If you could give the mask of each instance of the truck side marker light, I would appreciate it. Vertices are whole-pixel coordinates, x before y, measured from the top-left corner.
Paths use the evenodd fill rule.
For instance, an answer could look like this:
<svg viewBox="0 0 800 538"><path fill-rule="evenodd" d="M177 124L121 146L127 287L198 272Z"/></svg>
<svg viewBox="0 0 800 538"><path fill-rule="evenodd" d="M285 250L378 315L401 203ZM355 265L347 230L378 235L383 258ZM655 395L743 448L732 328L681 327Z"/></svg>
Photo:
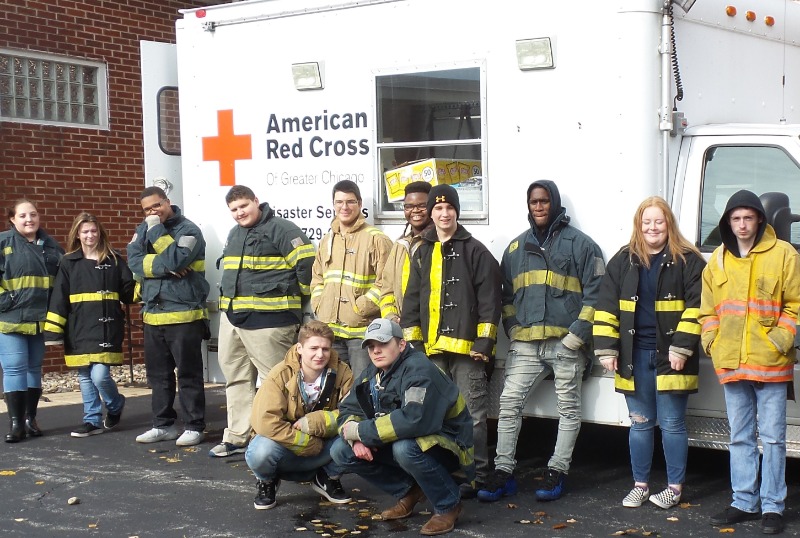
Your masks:
<svg viewBox="0 0 800 538"><path fill-rule="evenodd" d="M766 25L771 27L774 26L775 22L775 21L774 17L770 16L766 16L764 20L764 21Z"/></svg>
<svg viewBox="0 0 800 538"><path fill-rule="evenodd" d="M728 5L725 10L727 15L731 17L732 17L736 16L737 12L736 6Z"/></svg>
<svg viewBox="0 0 800 538"><path fill-rule="evenodd" d="M751 22L755 20L756 19L756 15L755 12L751 11L747 11L746 14L746 19Z"/></svg>

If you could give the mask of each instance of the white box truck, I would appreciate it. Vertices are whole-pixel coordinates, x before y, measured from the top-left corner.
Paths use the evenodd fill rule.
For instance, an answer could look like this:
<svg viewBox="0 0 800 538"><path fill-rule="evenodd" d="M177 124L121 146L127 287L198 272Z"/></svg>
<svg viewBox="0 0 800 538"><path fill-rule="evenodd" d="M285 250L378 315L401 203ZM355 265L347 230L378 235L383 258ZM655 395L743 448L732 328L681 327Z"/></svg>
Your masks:
<svg viewBox="0 0 800 538"><path fill-rule="evenodd" d="M213 266L232 224L223 197L232 184L247 184L280 215L298 223L315 243L328 231L333 214L331 188L338 180L351 179L362 188L365 216L395 238L404 224L393 181L416 179L411 165L405 179L394 173L411 163L429 160L433 165L415 172L421 177L454 183L462 196L462 223L499 258L510 240L527 227L526 186L535 179L555 180L574 224L598 241L607 259L629 239L633 212L642 199L656 193L670 200L684 234L708 254L719 241L713 231L729 195L742 188L786 194L776 225L784 238L800 243L792 211L800 212L800 6L792 0L640 0L593 1L363 0L252 0L183 11L177 22L177 46L142 43L145 117L146 183L172 186L171 198L204 230L213 304L221 273ZM708 358L702 360L700 392L689 399L689 433L693 445L725 448L729 437L723 395ZM609 425L630 424L624 399L613 391L613 378L596 363L584 388L584 420ZM557 417L554 390L546 385L534 393L524 409L525 416ZM789 401L789 454L800 456L800 404ZM491 390L495 417L507 342L501 338ZM209 379L221 380L212 346L208 354ZM177 64L177 79L164 79Z"/></svg>

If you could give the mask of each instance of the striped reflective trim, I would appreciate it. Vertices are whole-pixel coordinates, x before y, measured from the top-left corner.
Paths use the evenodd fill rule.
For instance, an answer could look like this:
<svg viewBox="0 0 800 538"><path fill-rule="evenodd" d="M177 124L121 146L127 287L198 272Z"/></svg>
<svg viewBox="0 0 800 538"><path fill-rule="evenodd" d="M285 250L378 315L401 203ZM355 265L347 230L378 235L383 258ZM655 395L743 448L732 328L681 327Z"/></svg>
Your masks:
<svg viewBox="0 0 800 538"><path fill-rule="evenodd" d="M538 285L546 285L554 288L577 293L582 293L582 288L580 280L576 277L564 275L548 270L533 270L518 274L513 279L513 288L515 291L529 286Z"/></svg>
<svg viewBox="0 0 800 538"><path fill-rule="evenodd" d="M422 327L416 326L412 327L406 328L403 329L404 340L409 341L423 341L423 336L421 328Z"/></svg>
<svg viewBox="0 0 800 538"><path fill-rule="evenodd" d="M669 374L667 375L658 375L656 379L656 388L660 391L693 391L698 389L698 375L674 374Z"/></svg>
<svg viewBox="0 0 800 538"><path fill-rule="evenodd" d="M301 283L303 282L298 282L300 290L302 295L306 296L310 296L311 290L310 285L306 284Z"/></svg>
<svg viewBox="0 0 800 538"><path fill-rule="evenodd" d="M219 303L220 309L227 310L233 300L233 311L250 311L254 310L261 311L282 311L301 308L301 296L295 296L266 297L244 296L237 296L233 298L220 296Z"/></svg>
<svg viewBox="0 0 800 538"><path fill-rule="evenodd" d="M381 316L385 318L396 315L399 316L399 310L396 304L396 300L395 295L391 293L381 298L380 304L381 312Z"/></svg>
<svg viewBox="0 0 800 538"><path fill-rule="evenodd" d="M241 257L233 256L227 256L223 258L223 270L236 270L240 268L250 270L287 270L293 268L282 256L265 256L261 257L253 256L245 256Z"/></svg>
<svg viewBox="0 0 800 538"><path fill-rule="evenodd" d="M676 329L677 332L681 332L689 334L697 335L701 334L701 329L700 325L696 322L691 321L680 321Z"/></svg>
<svg viewBox="0 0 800 538"><path fill-rule="evenodd" d="M431 267L429 276L430 286L430 292L428 306L428 313L429 317L426 342L426 349L436 341L437 337L437 332L440 322L440 313L442 289L443 265L442 244L439 242L434 243L431 255Z"/></svg>
<svg viewBox="0 0 800 538"><path fill-rule="evenodd" d="M448 410L445 417L446 420L451 419L456 417L463 412L466 406L463 396L459 393L457 400Z"/></svg>
<svg viewBox="0 0 800 538"><path fill-rule="evenodd" d="M325 437L328 438L337 434L337 420L339 413L338 409L331 411L323 410L322 413L325 431Z"/></svg>
<svg viewBox="0 0 800 538"><path fill-rule="evenodd" d="M405 295L410 274L410 258L408 254L406 254L404 260L401 272L401 294Z"/></svg>
<svg viewBox="0 0 800 538"><path fill-rule="evenodd" d="M615 327L619 327L620 322L616 315L609 312L603 311L596 311L594 317L594 323L605 323L611 325Z"/></svg>
<svg viewBox="0 0 800 538"><path fill-rule="evenodd" d="M615 388L622 391L627 392L635 392L634 378L626 379L621 376L617 373L615 373Z"/></svg>
<svg viewBox="0 0 800 538"><path fill-rule="evenodd" d="M430 450L433 446L438 446L452 453L458 457L459 463L462 468L471 467L474 463L474 450L471 446L469 449L462 449L454 440L439 434L432 434L416 438L415 441L423 452Z"/></svg>
<svg viewBox="0 0 800 538"><path fill-rule="evenodd" d="M381 308L385 308L390 306L391 305L395 302L395 296L393 293L389 293L381 298L380 303Z"/></svg>
<svg viewBox="0 0 800 538"><path fill-rule="evenodd" d="M702 324L702 331L705 332L719 328L720 323L719 318L715 317L709 317L704 320Z"/></svg>
<svg viewBox="0 0 800 538"><path fill-rule="evenodd" d="M428 354L434 354L444 352L450 352L464 355L468 355L472 348L473 342L469 340L460 339L446 336L439 336L425 345L425 349Z"/></svg>
<svg viewBox="0 0 800 538"><path fill-rule="evenodd" d="M631 300L626 300L620 299L619 304L620 310L624 312L635 312L635 306L636 302Z"/></svg>
<svg viewBox="0 0 800 538"><path fill-rule="evenodd" d="M593 324L593 336L600 337L607 337L617 339L620 337L619 332L617 328L611 326L605 325Z"/></svg>
<svg viewBox="0 0 800 538"><path fill-rule="evenodd" d="M157 256L156 254L148 254L143 257L143 263L142 261L144 276L150 278L155 276L153 272L153 265L155 260Z"/></svg>
<svg viewBox="0 0 800 538"><path fill-rule="evenodd" d="M761 300L751 300L748 301L748 307L751 312L755 312L759 315L777 315L782 309L782 305L780 302Z"/></svg>
<svg viewBox="0 0 800 538"><path fill-rule="evenodd" d="M63 326L54 323L49 321L46 321L43 326L43 331L50 332L56 334L64 334L64 330Z"/></svg>
<svg viewBox="0 0 800 538"><path fill-rule="evenodd" d="M377 306L379 306L380 298L380 291L374 286L368 290L364 295L369 300Z"/></svg>
<svg viewBox="0 0 800 538"><path fill-rule="evenodd" d="M682 319L687 320L693 320L697 321L699 314L700 308L686 308L682 316Z"/></svg>
<svg viewBox="0 0 800 538"><path fill-rule="evenodd" d="M312 297L316 297L320 296L323 292L324 286L321 284L319 284L313 288L311 295Z"/></svg>
<svg viewBox="0 0 800 538"><path fill-rule="evenodd" d="M173 237L168 234L165 234L155 241L152 245L156 253L161 253L165 251L170 245L174 243Z"/></svg>
<svg viewBox="0 0 800 538"><path fill-rule="evenodd" d="M503 319L505 319L516 316L516 307L512 304L501 307L503 308L502 309L502 315Z"/></svg>
<svg viewBox="0 0 800 538"><path fill-rule="evenodd" d="M364 335L366 331L366 327L351 327L338 325L334 323L327 323L333 332L336 337L346 339L351 339L358 338L363 339Z"/></svg>
<svg viewBox="0 0 800 538"><path fill-rule="evenodd" d="M368 289L375 283L376 277L375 275L361 275L351 272L336 270L330 270L324 273L324 284L341 284L364 290Z"/></svg>
<svg viewBox="0 0 800 538"><path fill-rule="evenodd" d="M590 306L583 306L579 315L578 319L592 323L594 319L596 313L594 308Z"/></svg>
<svg viewBox="0 0 800 538"><path fill-rule="evenodd" d="M310 244L303 244L292 251L286 256L286 260L290 267L294 268L299 260L309 258L313 258L315 255L314 245Z"/></svg>
<svg viewBox="0 0 800 538"><path fill-rule="evenodd" d="M299 455L307 448L309 444L311 439L310 435L299 430L294 430L294 439L291 447L288 448L295 454Z"/></svg>
<svg viewBox="0 0 800 538"><path fill-rule="evenodd" d="M477 327L477 338L487 338L496 339L497 335L497 325L490 323L479 323Z"/></svg>
<svg viewBox="0 0 800 538"><path fill-rule="evenodd" d="M722 383L745 380L760 382L779 382L792 381L793 377L793 364L774 366L761 366L741 363L737 369L715 369L719 382Z"/></svg>
<svg viewBox="0 0 800 538"><path fill-rule="evenodd" d="M0 333L12 333L30 335L36 335L39 331L39 322L12 323L0 321Z"/></svg>
<svg viewBox="0 0 800 538"><path fill-rule="evenodd" d="M188 268L196 272L204 272L205 270L205 260L196 260L189 264Z"/></svg>
<svg viewBox="0 0 800 538"><path fill-rule="evenodd" d="M71 304L83 302L94 302L106 300L120 301L118 292L97 292L82 293L74 294L70 294L69 301Z"/></svg>
<svg viewBox="0 0 800 538"><path fill-rule="evenodd" d="M71 367L85 366L91 363L118 364L122 364L123 360L123 356L122 352L99 352L101 353L81 354L77 354L73 355L69 354L65 354L65 360L66 366Z"/></svg>
<svg viewBox="0 0 800 538"><path fill-rule="evenodd" d="M47 276L25 276L6 280L0 280L0 286L5 289L11 291L20 290L28 288L49 289L53 281L53 277Z"/></svg>
<svg viewBox="0 0 800 538"><path fill-rule="evenodd" d="M378 436L381 441L385 443L395 442L398 438L391 420L391 415L389 414L376 418L374 421Z"/></svg>
<svg viewBox="0 0 800 538"><path fill-rule="evenodd" d="M569 332L567 327L545 326L537 325L539 326L525 327L518 326L512 329L510 336L511 340L530 341L548 339L546 338L556 337L560 338L566 335Z"/></svg>
<svg viewBox="0 0 800 538"><path fill-rule="evenodd" d="M61 316L55 312L49 311L46 316L46 320L53 323L57 324L63 327L67 324L67 318Z"/></svg>
<svg viewBox="0 0 800 538"><path fill-rule="evenodd" d="M143 312L143 322L150 325L166 325L190 322L208 318L205 309L195 309L195 310L175 312L167 312L161 313Z"/></svg>
<svg viewBox="0 0 800 538"><path fill-rule="evenodd" d="M744 315L747 310L747 305L745 301L724 300L716 306L715 310L719 316L726 315Z"/></svg>
<svg viewBox="0 0 800 538"><path fill-rule="evenodd" d="M796 334L796 319L790 316L783 314L779 317L777 325L790 331L792 334Z"/></svg>
<svg viewBox="0 0 800 538"><path fill-rule="evenodd" d="M668 312L685 311L685 302L682 300L655 300L655 312Z"/></svg>
<svg viewBox="0 0 800 538"><path fill-rule="evenodd" d="M4 247L2 254L7 256L13 253L13 247L9 245L9 246Z"/></svg>

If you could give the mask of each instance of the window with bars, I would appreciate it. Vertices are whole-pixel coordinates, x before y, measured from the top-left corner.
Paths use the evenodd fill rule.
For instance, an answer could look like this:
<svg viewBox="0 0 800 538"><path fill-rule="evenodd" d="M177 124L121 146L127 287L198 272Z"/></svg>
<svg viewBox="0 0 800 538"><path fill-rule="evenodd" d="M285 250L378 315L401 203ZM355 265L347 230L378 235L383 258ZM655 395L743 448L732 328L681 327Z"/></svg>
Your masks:
<svg viewBox="0 0 800 538"><path fill-rule="evenodd" d="M0 121L8 121L104 128L108 128L106 69L105 64L57 56L0 49Z"/></svg>

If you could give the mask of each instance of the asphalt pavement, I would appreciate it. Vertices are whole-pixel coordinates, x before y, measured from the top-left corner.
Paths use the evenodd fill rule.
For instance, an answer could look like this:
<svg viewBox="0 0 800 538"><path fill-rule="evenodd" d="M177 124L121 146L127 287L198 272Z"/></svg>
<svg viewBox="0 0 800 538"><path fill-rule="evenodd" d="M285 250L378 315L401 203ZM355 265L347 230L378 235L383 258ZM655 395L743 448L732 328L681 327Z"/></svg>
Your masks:
<svg viewBox="0 0 800 538"><path fill-rule="evenodd" d="M341 481L355 499L350 505L336 505L326 502L307 485L283 482L278 494L278 505L269 511L254 510L255 481L241 455L225 458L210 458L207 451L220 441L225 422L224 387L207 384L207 439L198 447L178 448L172 441L146 445L135 443L135 436L150 428L150 396L146 388L122 387L128 399L121 424L112 432L81 439L69 437L70 431L81 424L82 412L79 393L47 395L51 402L41 405L39 422L46 436L14 444L0 443L0 535L34 537L108 536L113 537L197 537L324 536L394 537L419 536L419 530L430 516L430 505L421 506L419 514L400 522L382 522L374 517L394 501L358 477L347 474ZM556 431L556 421L525 419L518 450L520 493L493 503L464 500L464 511L451 537L583 536L717 536L734 531L735 536L761 536L759 521L722 529L710 526L709 518L730 503L728 453L705 449L690 449L687 481L681 506L665 511L648 502L638 509L622 508L621 501L631 486L626 429L583 425L564 498L550 503L536 502L534 495L539 471L547 462ZM789 495L785 516L787 537L800 534L800 462L791 459L787 468ZM650 489L658 491L665 486L664 460L657 455Z"/></svg>

